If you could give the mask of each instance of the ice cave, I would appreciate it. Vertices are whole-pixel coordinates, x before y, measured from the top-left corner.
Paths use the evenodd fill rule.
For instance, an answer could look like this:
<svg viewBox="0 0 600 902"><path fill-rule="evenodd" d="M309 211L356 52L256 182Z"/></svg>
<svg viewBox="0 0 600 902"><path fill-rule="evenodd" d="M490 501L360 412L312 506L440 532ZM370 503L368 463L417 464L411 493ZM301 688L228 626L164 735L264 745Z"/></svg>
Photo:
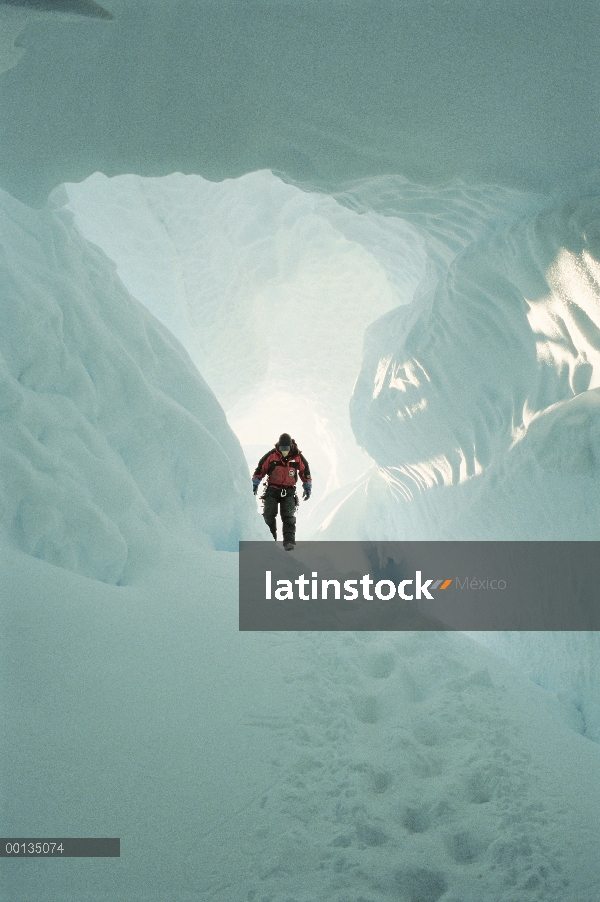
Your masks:
<svg viewBox="0 0 600 902"><path fill-rule="evenodd" d="M3 838L120 837L120 857L32 861L0 851L0 899L13 902L600 902L600 643L594 631L241 632L238 628L238 549L240 540L272 541L252 493L251 470L283 430L291 433L310 461L315 492L298 511L298 541L600 541L600 7L589 0L86 0L0 0L0 504L2 723L0 834Z"/></svg>

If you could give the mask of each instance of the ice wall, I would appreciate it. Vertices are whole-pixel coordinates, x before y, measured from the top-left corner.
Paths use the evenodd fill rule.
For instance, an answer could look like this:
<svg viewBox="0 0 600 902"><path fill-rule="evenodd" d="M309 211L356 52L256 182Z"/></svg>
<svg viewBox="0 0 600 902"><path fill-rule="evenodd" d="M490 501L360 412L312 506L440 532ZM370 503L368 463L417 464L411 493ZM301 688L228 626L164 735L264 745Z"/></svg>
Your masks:
<svg viewBox="0 0 600 902"><path fill-rule="evenodd" d="M0 416L2 423L0 466L0 529L4 542L43 560L105 582L125 582L150 563L164 545L189 541L234 549L240 537L260 534L247 490L247 471L242 451L217 402L178 342L145 308L127 294L110 261L81 237L66 214L36 213L3 193L0 198L2 246L0 293L2 328L0 335Z"/></svg>
<svg viewBox="0 0 600 902"><path fill-rule="evenodd" d="M412 304L392 312L368 329L363 366L352 400L351 411L355 435L379 465L379 472L364 489L354 515L345 509L339 517L354 516L359 532L380 538L597 539L600 530L599 515L593 500L600 458L598 419L598 326L600 322L600 270L598 244L600 203L595 196L550 206L465 247L434 279L425 279Z"/></svg>

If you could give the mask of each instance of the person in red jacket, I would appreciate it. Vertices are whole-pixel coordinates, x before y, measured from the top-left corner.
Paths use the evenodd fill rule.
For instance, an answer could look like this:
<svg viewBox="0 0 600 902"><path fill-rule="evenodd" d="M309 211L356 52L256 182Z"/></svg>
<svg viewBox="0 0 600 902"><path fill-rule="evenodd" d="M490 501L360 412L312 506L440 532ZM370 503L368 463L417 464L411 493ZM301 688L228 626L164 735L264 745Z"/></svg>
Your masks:
<svg viewBox="0 0 600 902"><path fill-rule="evenodd" d="M265 454L258 463L252 478L254 495L264 476L268 477L268 484L262 497L263 503L263 517L275 540L277 539L276 521L279 506L283 527L283 542L285 550L293 550L295 543L296 520L295 513L298 502L296 494L296 484L299 478L303 487L303 500L309 500L312 488L312 480L308 463L289 434L283 433L273 449Z"/></svg>

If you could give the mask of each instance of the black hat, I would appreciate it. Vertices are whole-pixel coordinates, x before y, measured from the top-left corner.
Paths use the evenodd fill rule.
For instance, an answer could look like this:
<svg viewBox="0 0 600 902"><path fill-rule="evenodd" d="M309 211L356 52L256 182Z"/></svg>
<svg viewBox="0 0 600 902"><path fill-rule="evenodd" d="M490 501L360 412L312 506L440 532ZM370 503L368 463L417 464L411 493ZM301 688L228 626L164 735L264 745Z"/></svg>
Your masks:
<svg viewBox="0 0 600 902"><path fill-rule="evenodd" d="M278 442L278 446L285 448L291 448L292 442L291 436L286 433L282 433L279 438Z"/></svg>

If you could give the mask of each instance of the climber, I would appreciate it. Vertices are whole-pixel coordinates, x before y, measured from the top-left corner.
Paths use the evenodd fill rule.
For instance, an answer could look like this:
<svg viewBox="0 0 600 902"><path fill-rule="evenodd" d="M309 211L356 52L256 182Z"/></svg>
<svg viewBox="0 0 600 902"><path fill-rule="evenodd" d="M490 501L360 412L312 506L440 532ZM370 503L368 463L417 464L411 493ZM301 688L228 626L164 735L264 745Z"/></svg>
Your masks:
<svg viewBox="0 0 600 902"><path fill-rule="evenodd" d="M283 433L272 450L266 453L259 462L252 477L253 489L255 495L262 478L268 477L266 489L261 497L263 501L263 517L275 540L277 539L276 518L279 504L283 528L283 544L286 552L294 549L296 522L295 512L299 502L296 493L296 484L299 477L303 488L303 500L308 500L311 494L312 482L308 463L289 434Z"/></svg>

